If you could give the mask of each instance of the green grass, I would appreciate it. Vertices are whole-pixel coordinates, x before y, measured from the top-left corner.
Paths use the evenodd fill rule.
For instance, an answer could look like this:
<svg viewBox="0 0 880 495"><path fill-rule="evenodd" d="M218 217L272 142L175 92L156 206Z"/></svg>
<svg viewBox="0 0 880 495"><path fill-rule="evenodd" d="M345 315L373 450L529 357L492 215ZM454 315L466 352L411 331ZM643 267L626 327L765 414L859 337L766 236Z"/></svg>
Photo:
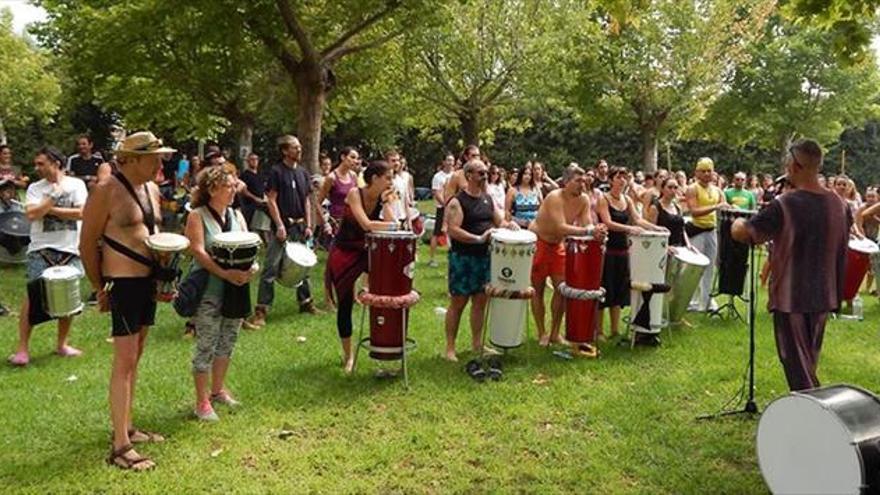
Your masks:
<svg viewBox="0 0 880 495"><path fill-rule="evenodd" d="M462 372L462 366L440 360L444 332L433 308L445 305L445 268L427 268L423 251L415 281L424 298L413 310L411 333L419 344L410 361L411 390L406 391L400 382L372 378L377 365L363 354L355 377L343 376L333 314L307 318L296 313L293 292L280 288L269 326L258 332L242 331L229 377L229 387L245 405L236 411L220 409L221 423L201 424L192 419L191 341L182 339L182 320L163 304L142 361L135 414L136 425L167 434L168 442L141 449L159 463L155 471L139 474L123 472L103 464L110 445L107 394L111 347L106 341L110 319L90 308L75 323L72 342L86 351L80 359L53 358L54 327L48 324L36 329L32 344L33 364L24 370L0 365L0 483L3 493L193 493L197 491L245 493L486 493L765 493L753 446L757 421L738 419L696 421L696 415L716 411L739 389L747 355L747 331L743 324L691 317L697 328L666 334L663 348L631 350L606 346L599 361L563 361L538 348L533 339L509 355L503 382L476 384ZM864 323L830 322L819 374L826 383L851 382L878 391L877 302L869 301ZM765 310L758 319L757 395L760 408L787 391ZM0 285L3 302L18 304L24 293L23 270L4 270ZM0 319L0 345L11 352L17 335L15 317ZM469 328L459 336L459 350L468 348ZM293 432L286 440L278 437L281 430Z"/></svg>

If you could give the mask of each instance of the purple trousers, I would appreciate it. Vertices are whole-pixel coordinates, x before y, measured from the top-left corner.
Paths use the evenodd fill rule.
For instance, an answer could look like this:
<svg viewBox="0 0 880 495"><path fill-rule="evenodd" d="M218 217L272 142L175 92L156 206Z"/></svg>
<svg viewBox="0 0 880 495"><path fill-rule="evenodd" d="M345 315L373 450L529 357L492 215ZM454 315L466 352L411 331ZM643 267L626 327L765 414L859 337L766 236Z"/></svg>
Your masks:
<svg viewBox="0 0 880 495"><path fill-rule="evenodd" d="M774 326L778 355L783 367L790 390L795 391L819 387L820 383L816 375L816 371L822 344L828 313L788 313L774 312Z"/></svg>

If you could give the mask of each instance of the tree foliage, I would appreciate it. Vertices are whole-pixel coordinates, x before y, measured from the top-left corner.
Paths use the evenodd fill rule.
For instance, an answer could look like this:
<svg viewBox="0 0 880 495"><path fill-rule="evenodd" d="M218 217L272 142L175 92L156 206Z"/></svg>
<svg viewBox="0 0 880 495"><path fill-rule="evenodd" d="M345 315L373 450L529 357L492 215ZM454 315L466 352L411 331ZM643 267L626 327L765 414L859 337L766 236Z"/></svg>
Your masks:
<svg viewBox="0 0 880 495"><path fill-rule="evenodd" d="M9 9L0 9L0 67L4 67L0 72L0 142L6 142L6 128L28 125L35 121L46 121L52 117L57 108L61 91L59 82L49 63L49 58L25 39L15 34L12 28L12 17Z"/></svg>

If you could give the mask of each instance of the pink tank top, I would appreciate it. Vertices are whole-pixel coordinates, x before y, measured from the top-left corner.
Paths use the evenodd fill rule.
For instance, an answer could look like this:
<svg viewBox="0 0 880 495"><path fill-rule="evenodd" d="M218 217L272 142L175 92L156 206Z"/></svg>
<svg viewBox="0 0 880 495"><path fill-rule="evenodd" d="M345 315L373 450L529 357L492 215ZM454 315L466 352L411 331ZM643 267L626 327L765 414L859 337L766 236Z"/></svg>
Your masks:
<svg viewBox="0 0 880 495"><path fill-rule="evenodd" d="M342 182L339 177L335 178L330 190L328 197L330 203L329 208L329 213L332 218L340 218L344 215L346 207L345 200L349 191L357 185L353 174L349 173L349 182Z"/></svg>

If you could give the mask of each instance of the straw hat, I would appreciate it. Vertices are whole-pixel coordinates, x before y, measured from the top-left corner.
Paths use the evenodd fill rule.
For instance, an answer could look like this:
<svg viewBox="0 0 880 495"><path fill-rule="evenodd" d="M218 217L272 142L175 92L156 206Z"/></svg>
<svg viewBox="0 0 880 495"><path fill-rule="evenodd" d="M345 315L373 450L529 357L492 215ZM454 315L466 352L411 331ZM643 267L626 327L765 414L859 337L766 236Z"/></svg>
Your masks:
<svg viewBox="0 0 880 495"><path fill-rule="evenodd" d="M128 135L119 145L115 152L119 155L149 155L171 153L178 151L172 148L163 146L163 142L150 132L144 131Z"/></svg>
<svg viewBox="0 0 880 495"><path fill-rule="evenodd" d="M280 137L276 140L276 144L279 146L290 144L299 144L298 138L292 135L285 135Z"/></svg>

